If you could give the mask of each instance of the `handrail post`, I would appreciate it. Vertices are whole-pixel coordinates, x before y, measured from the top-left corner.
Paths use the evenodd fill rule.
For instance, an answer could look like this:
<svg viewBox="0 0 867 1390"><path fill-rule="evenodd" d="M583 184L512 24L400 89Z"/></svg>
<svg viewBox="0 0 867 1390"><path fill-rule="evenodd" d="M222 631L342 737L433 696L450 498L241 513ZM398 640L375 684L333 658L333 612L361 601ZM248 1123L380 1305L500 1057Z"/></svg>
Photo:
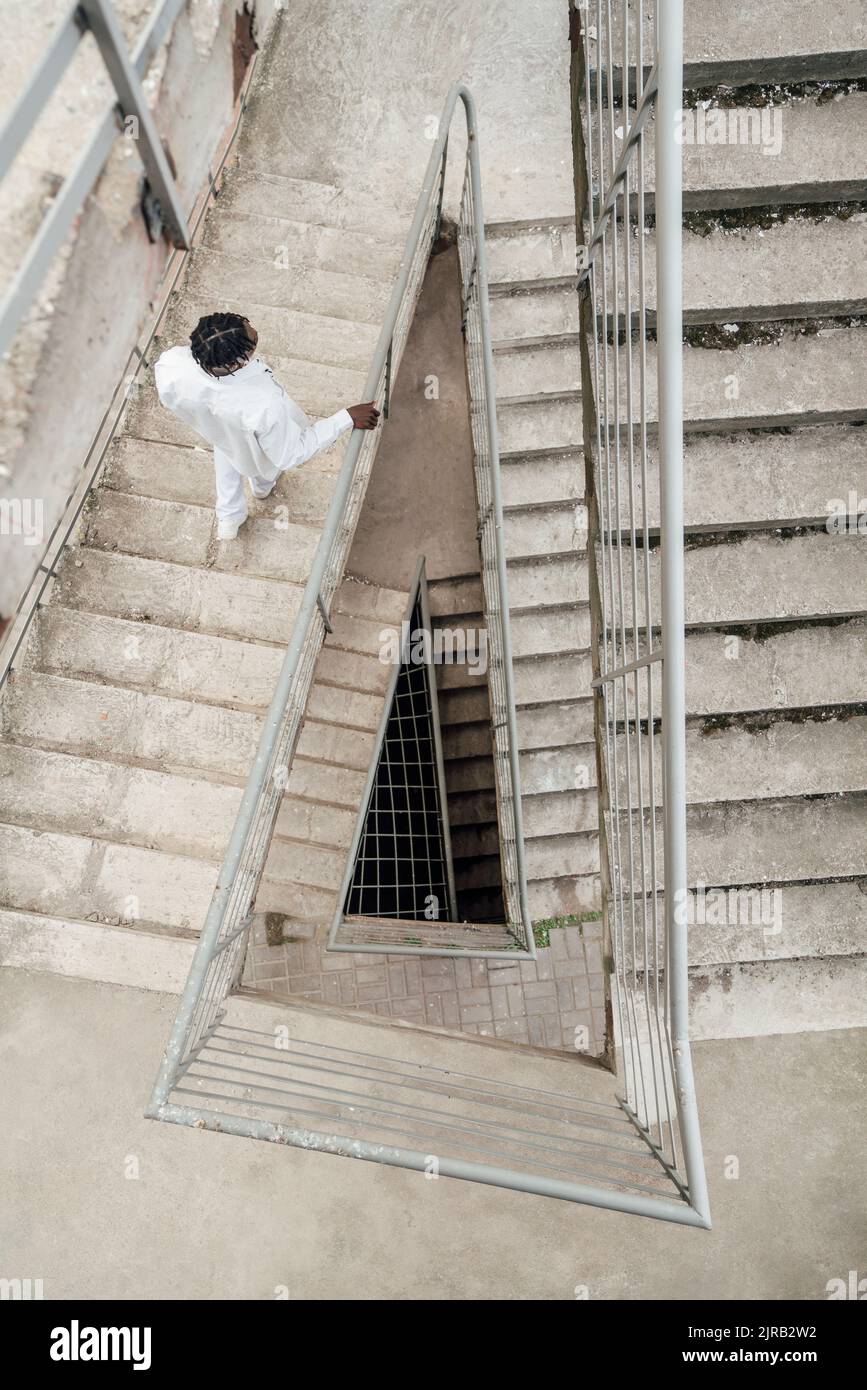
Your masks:
<svg viewBox="0 0 867 1390"><path fill-rule="evenodd" d="M690 1198L698 1214L708 1218L708 1202L690 1050L688 1020L687 873L684 582L682 186L682 148L676 137L683 99L683 0L658 0L658 88L656 122L657 355L661 510L662 625L665 655L662 660L664 804L665 926L670 978L672 1033L677 1101Z"/></svg>
<svg viewBox="0 0 867 1390"><path fill-rule="evenodd" d="M80 0L80 10L93 34L115 89L123 118L133 116L138 124L142 161L175 247L186 249L190 243L185 213L181 205L172 173L138 76L131 62L110 0Z"/></svg>

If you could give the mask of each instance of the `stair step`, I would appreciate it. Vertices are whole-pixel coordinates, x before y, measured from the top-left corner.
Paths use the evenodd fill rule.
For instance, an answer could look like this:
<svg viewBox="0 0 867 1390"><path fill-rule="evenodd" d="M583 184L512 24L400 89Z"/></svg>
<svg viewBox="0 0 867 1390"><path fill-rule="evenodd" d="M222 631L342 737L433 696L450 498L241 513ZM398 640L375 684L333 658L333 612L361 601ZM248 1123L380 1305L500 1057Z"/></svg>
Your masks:
<svg viewBox="0 0 867 1390"><path fill-rule="evenodd" d="M513 615L515 610L569 605L589 601L589 572L586 557L567 553L550 558L539 556L510 562L508 566L508 584L510 608Z"/></svg>
<svg viewBox="0 0 867 1390"><path fill-rule="evenodd" d="M823 796L724 802L687 806L688 884L718 888L782 884L784 899L787 885L793 883L867 877L867 799L862 792ZM638 856L640 841L637 825L633 827L633 850ZM662 887L662 869L657 864L657 886ZM651 880L649 862L645 879L649 888ZM624 834L624 853L628 853L628 834Z"/></svg>
<svg viewBox="0 0 867 1390"><path fill-rule="evenodd" d="M684 449L684 514L686 529L715 531L725 528L788 526L827 521L830 503L836 499L849 510L850 493L867 500L867 456L861 427L844 425L804 427L784 436L773 432L741 432L725 435L687 434ZM647 525L652 531L659 528L658 452L653 444L647 458ZM635 472L636 519L639 529L644 525L643 493L638 459ZM621 497L628 497L628 473L625 460L621 472ZM624 500L621 516L626 525L630 517Z"/></svg>
<svg viewBox="0 0 867 1390"><path fill-rule="evenodd" d="M166 563L135 556L83 547L66 557L55 592L63 604L86 611L210 633L216 636L287 643L304 593L300 585Z"/></svg>
<svg viewBox="0 0 867 1390"><path fill-rule="evenodd" d="M466 723L451 727L441 724L443 756L445 760L492 757L493 746L491 728L489 720L474 724Z"/></svg>
<svg viewBox="0 0 867 1390"><path fill-rule="evenodd" d="M867 799L855 793L822 798L719 803L715 805L688 808L688 871L690 885L700 882L710 885L769 884L867 875Z"/></svg>
<svg viewBox="0 0 867 1390"><path fill-rule="evenodd" d="M193 858L221 860L241 799L241 788L85 757L4 742L0 744L0 821L40 831L112 840Z"/></svg>
<svg viewBox="0 0 867 1390"><path fill-rule="evenodd" d="M256 167L256 150L251 148L242 162L230 168L225 175L219 195L219 206L236 213L279 217L297 221L370 234L372 230L389 245L394 240L401 251L412 217L366 189L354 188L279 174L272 169ZM266 159L270 159L274 151L267 151Z"/></svg>
<svg viewBox="0 0 867 1390"><path fill-rule="evenodd" d="M509 561L531 557L554 555L560 553L570 554L587 550L587 510L584 503L571 503L510 509L504 513L504 537L506 557Z"/></svg>
<svg viewBox="0 0 867 1390"><path fill-rule="evenodd" d="M207 912L217 875L217 865L202 860L79 836L0 824L0 902L15 909L75 919L158 926L177 932L199 932Z"/></svg>
<svg viewBox="0 0 867 1390"><path fill-rule="evenodd" d="M594 737L593 706L592 698L575 698L566 703L550 703L521 707L517 709L518 742L521 749L529 749L559 746L563 743L591 743Z"/></svg>
<svg viewBox="0 0 867 1390"><path fill-rule="evenodd" d="M375 741L375 731L365 731L347 728L314 720L308 715L305 719L298 739L297 754L306 758L335 766L341 769L359 771L366 774L372 758Z"/></svg>
<svg viewBox="0 0 867 1390"><path fill-rule="evenodd" d="M523 751L520 755L521 788L523 797L532 797L536 795L589 789L596 785L596 759L595 746L591 744L575 744L552 748Z"/></svg>
<svg viewBox="0 0 867 1390"><path fill-rule="evenodd" d="M430 612L435 625L441 626L460 615L472 614L479 615L483 612L484 602L481 578L476 573L452 578L430 580L428 586Z"/></svg>
<svg viewBox="0 0 867 1390"><path fill-rule="evenodd" d="M777 891L776 902L766 899L755 908L752 920L746 922L728 921L724 924L699 919L693 907L696 920L689 922L689 958L691 967L756 961L805 960L867 954L867 896L863 881L838 881L825 883L787 885ZM706 896L703 915L709 919L711 902ZM734 918L739 904L732 902ZM749 904L743 899L744 916ZM781 909L775 919L774 906Z"/></svg>
<svg viewBox="0 0 867 1390"><path fill-rule="evenodd" d="M535 837L529 840L526 847L526 871L529 882L561 877L588 876L598 873L598 839L595 833L582 834L565 834L547 837Z"/></svg>
<svg viewBox="0 0 867 1390"><path fill-rule="evenodd" d="M527 882L527 890L530 913L533 921L542 921L552 917L597 912L601 910L601 891L598 873L583 875L561 876ZM591 851L597 865L599 861L598 842L595 851Z"/></svg>
<svg viewBox="0 0 867 1390"><path fill-rule="evenodd" d="M387 624L392 623L399 624L405 615L408 602L408 593L390 589L348 576L343 581L336 593L332 606L332 613L347 614Z"/></svg>
<svg viewBox="0 0 867 1390"><path fill-rule="evenodd" d="M559 834L565 831L580 832L595 834L598 830L597 796L595 788L586 789L521 795L525 834L528 840Z"/></svg>
<svg viewBox="0 0 867 1390"><path fill-rule="evenodd" d="M86 543L91 548L132 553L147 559L155 559L197 567L210 566L218 571L303 584L309 576L320 534L317 527L284 522L279 518L251 517L240 530L237 541L216 543L216 518L210 508L188 506L104 490L98 494L88 515Z"/></svg>
<svg viewBox="0 0 867 1390"><path fill-rule="evenodd" d="M740 341L739 332L733 331L731 348L685 346L684 353L684 425L686 431L717 431L854 421L867 418L867 336L861 328L830 326L816 328L815 323L808 334L782 324L771 342ZM655 344L647 344L647 383L648 421L657 420ZM626 354L621 350L621 421L626 419L625 406ZM633 353L633 380L637 391L639 383L637 353Z"/></svg>
<svg viewBox="0 0 867 1390"><path fill-rule="evenodd" d="M760 799L867 791L867 718L861 715L840 718L755 720L730 727L716 728L703 722L687 727L687 800L692 803L743 802ZM628 774L634 789L637 784L637 752L633 737L629 742L629 770L626 764L626 740L620 740L620 805L626 805ZM649 749L647 736L640 736L645 802L649 793ZM661 805L661 739L654 738L656 796Z"/></svg>
<svg viewBox="0 0 867 1390"><path fill-rule="evenodd" d="M504 508L509 508L546 502L583 501L585 486L585 463L582 451L558 455L511 459L501 462L502 497Z"/></svg>
<svg viewBox="0 0 867 1390"><path fill-rule="evenodd" d="M864 702L867 685L867 622L855 619L843 624L796 626L753 636L748 632L734 638L717 631L688 633L686 643L687 712L691 715L785 708L802 709Z"/></svg>
<svg viewBox="0 0 867 1390"><path fill-rule="evenodd" d="M684 316L686 323L811 317L864 312L867 307L867 215L861 212L849 217L793 218L766 229L751 227L736 231L717 229L704 236L687 233L683 234ZM645 271L649 306L656 304L655 236L651 234L646 241Z"/></svg>
<svg viewBox="0 0 867 1390"><path fill-rule="evenodd" d="M455 884L458 894L475 894L478 890L491 889L502 890L502 874L499 854L486 857L478 857L466 861L456 860L454 867Z"/></svg>
<svg viewBox="0 0 867 1390"><path fill-rule="evenodd" d="M389 682L390 667L378 660L376 656L367 652L347 651L326 643L321 649L317 660L316 675L317 681L333 686L338 690L344 689L355 690L370 694L384 694Z"/></svg>
<svg viewBox="0 0 867 1390"><path fill-rule="evenodd" d="M357 814L366 782L367 771L325 763L296 755L291 768L286 790L290 797L323 802L348 809Z"/></svg>
<svg viewBox="0 0 867 1390"><path fill-rule="evenodd" d="M686 623L695 626L723 623L762 623L774 620L863 614L867 592L867 551L860 536L828 534L824 529L802 535L786 536L758 533L686 549ZM650 551L651 600L654 616L659 614L659 551ZM630 586L624 594L624 612L629 628L632 623ZM630 546L623 544L625 572L631 573ZM639 593L639 626L643 621L643 591ZM639 555L639 574L643 573L642 559Z"/></svg>
<svg viewBox="0 0 867 1390"><path fill-rule="evenodd" d="M525 798L555 792L583 790L594 786L596 781L596 760L593 745L565 745L548 749L531 749L520 752L520 770L522 794ZM450 760L448 770L450 793L456 795L476 789L484 790L493 787L493 763L489 757L469 757Z"/></svg>
<svg viewBox="0 0 867 1390"><path fill-rule="evenodd" d="M867 180L867 152L857 135L867 121L867 93L856 91L838 95L834 100L821 105L814 96L793 100L771 109L765 145L753 135L753 143L683 143L683 203L685 209L717 209L775 204L860 200ZM652 130L645 142L647 188L654 188L654 138ZM753 108L749 115L757 123L762 114Z"/></svg>
<svg viewBox="0 0 867 1390"><path fill-rule="evenodd" d="M123 436L111 447L104 482L108 489L172 503L213 508L215 500L214 468L212 454L203 448L192 448ZM261 502L248 493L248 503L251 513L273 513L278 506L287 510L280 514L296 521L322 524L334 491L334 473L315 471L318 460L314 459L309 464L281 473L270 497Z"/></svg>
<svg viewBox="0 0 867 1390"><path fill-rule="evenodd" d="M265 870L268 892L275 890L277 884L290 886L300 889L317 889L336 892L342 883L346 862L346 851L319 845L303 844L275 838L269 848Z"/></svg>
<svg viewBox="0 0 867 1390"><path fill-rule="evenodd" d="M31 673L17 676L9 687L4 706L4 733L15 741L124 763L128 762L183 774L191 772L211 773L226 779L246 779L252 762L261 721L252 713L61 677Z"/></svg>
<svg viewBox="0 0 867 1390"><path fill-rule="evenodd" d="M499 442L502 454L519 453L529 450L545 450L579 447L583 440L583 421L580 401L576 398L554 396L550 401L540 397L533 400L511 403L502 399L498 400L497 413L500 436Z"/></svg>
<svg viewBox="0 0 867 1390"><path fill-rule="evenodd" d="M867 1022L865 1007L865 964L863 958L836 958L828 959L804 959L697 968L690 979L690 1036L695 1039L764 1036L832 1029L863 1028Z"/></svg>
<svg viewBox="0 0 867 1390"><path fill-rule="evenodd" d="M221 199L220 215L207 219L203 242L210 250L270 263L285 268L308 267L381 281L390 286L394 279L400 262L400 249L367 233L226 207Z"/></svg>
<svg viewBox="0 0 867 1390"><path fill-rule="evenodd" d="M518 661L514 666L514 686L515 698L517 706L533 706L550 702L578 699L589 696L592 673L590 652L579 656L573 654L545 656Z"/></svg>
<svg viewBox="0 0 867 1390"><path fill-rule="evenodd" d="M579 392L581 385L581 366L580 353L577 347L553 344L544 346L516 348L507 352L498 352L494 358L497 398L501 399L541 393L564 392ZM581 443L580 434L573 442Z"/></svg>
<svg viewBox="0 0 867 1390"><path fill-rule="evenodd" d="M585 606L568 609L551 609L535 614L514 614L511 620L512 648L514 660L544 655L587 650L590 645L590 620L589 609Z"/></svg>
<svg viewBox="0 0 867 1390"><path fill-rule="evenodd" d="M390 663L391 653L397 649L400 633L400 619L387 623L380 619L369 619L344 613L335 609L330 616L332 631L327 637L327 645L346 651L362 652L375 657L387 667Z"/></svg>
<svg viewBox="0 0 867 1390"><path fill-rule="evenodd" d="M194 297L219 301L222 294L244 299L252 306L261 303L275 307L309 313L314 309L326 319L341 321L354 330L361 325L379 327L385 316L390 287L380 281L357 275L294 265L286 270L259 260L248 252L231 255L200 246L194 249L186 274L185 286ZM344 365L352 365L351 358Z"/></svg>
<svg viewBox="0 0 867 1390"><path fill-rule="evenodd" d="M477 824L469 823L454 827L451 837L454 860L470 861L474 859L493 856L499 858L499 836L496 824L484 823Z"/></svg>
<svg viewBox="0 0 867 1390"><path fill-rule="evenodd" d="M721 0L687 0L684 11L684 81L687 86L784 83L867 74L867 27L862 0L837 0L832 10L823 15L820 27L799 0L774 0L774 5L734 7Z"/></svg>
<svg viewBox="0 0 867 1390"><path fill-rule="evenodd" d="M118 684L168 696L264 712L271 700L284 654L279 647L245 642L71 609L52 603L39 614L39 655L34 654L35 666L46 673Z"/></svg>
<svg viewBox="0 0 867 1390"><path fill-rule="evenodd" d="M485 684L474 687L448 690L438 690L438 702L441 727L456 730L464 723L488 723L490 719L489 697Z"/></svg>
<svg viewBox="0 0 867 1390"><path fill-rule="evenodd" d="M0 821L33 831L89 837L95 833L101 840L216 862L222 860L241 801L241 788L209 782L4 742L0 746ZM333 808L287 798L280 810L265 875L280 880L291 874L302 883L324 886L341 882L347 847L351 839L355 819Z"/></svg>
<svg viewBox="0 0 867 1390"><path fill-rule="evenodd" d="M512 345L528 339L555 340L564 335L576 335L580 327L578 296L573 286L541 281L531 289L512 290L504 287L499 293L494 286L490 299L491 333L496 353L504 344Z"/></svg>
<svg viewBox="0 0 867 1390"><path fill-rule="evenodd" d="M468 792L449 792L448 803L450 829L454 832L456 827L487 825L493 827L497 826L497 811L494 793L492 789L479 790L473 789Z"/></svg>
<svg viewBox="0 0 867 1390"><path fill-rule="evenodd" d="M576 240L574 220L564 220L532 227L520 226L510 229L500 224L493 229L486 229L486 244L489 282L492 286L505 282L521 282L545 278L571 276L576 276Z"/></svg>
<svg viewBox="0 0 867 1390"><path fill-rule="evenodd" d="M306 709L310 718L318 721L349 726L374 732L378 729L382 713L382 700L380 692L372 693L344 689L316 682L311 690Z"/></svg>

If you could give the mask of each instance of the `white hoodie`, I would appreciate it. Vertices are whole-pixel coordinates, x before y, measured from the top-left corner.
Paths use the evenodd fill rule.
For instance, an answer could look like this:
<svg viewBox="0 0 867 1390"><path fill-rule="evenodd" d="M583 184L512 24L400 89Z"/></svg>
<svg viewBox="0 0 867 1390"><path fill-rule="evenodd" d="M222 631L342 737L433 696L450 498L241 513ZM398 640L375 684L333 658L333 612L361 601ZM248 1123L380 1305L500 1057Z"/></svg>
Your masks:
<svg viewBox="0 0 867 1390"><path fill-rule="evenodd" d="M197 364L189 347L178 346L165 351L155 364L156 386L161 403L205 438L233 469L246 477L274 481L279 473L302 464L319 451L329 448L353 423L347 409L313 424L273 377L271 370L256 357L232 374L214 378Z"/></svg>

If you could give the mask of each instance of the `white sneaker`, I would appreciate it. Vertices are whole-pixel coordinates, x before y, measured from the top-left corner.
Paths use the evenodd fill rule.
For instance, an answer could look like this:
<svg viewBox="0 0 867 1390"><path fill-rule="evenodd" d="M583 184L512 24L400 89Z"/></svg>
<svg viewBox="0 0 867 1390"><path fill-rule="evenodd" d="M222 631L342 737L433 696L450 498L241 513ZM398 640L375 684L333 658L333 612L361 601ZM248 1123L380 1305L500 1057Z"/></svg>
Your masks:
<svg viewBox="0 0 867 1390"><path fill-rule="evenodd" d="M218 522L217 536L218 540L224 541L233 540L237 538L241 523L231 520L221 518Z"/></svg>
<svg viewBox="0 0 867 1390"><path fill-rule="evenodd" d="M264 500L272 494L276 485L276 479L265 492L258 492L251 489L253 492L253 496L258 500Z"/></svg>

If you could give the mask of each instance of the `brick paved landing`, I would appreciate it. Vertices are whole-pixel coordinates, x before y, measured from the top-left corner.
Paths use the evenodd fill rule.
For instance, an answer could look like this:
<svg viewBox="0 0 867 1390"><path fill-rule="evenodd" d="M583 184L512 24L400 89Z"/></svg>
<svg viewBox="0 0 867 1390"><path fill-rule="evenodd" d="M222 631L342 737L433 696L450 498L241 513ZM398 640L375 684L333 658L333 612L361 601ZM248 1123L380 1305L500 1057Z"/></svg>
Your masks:
<svg viewBox="0 0 867 1390"><path fill-rule="evenodd" d="M441 1026L465 1033L496 1037L527 1045L572 1050L577 1046L595 1055L602 1050L604 1039L604 1003L601 920L550 930L550 947L539 948L536 962L492 961L325 952L323 940L270 947L260 931L250 939L244 984L285 997L297 997L417 1023Z"/></svg>

